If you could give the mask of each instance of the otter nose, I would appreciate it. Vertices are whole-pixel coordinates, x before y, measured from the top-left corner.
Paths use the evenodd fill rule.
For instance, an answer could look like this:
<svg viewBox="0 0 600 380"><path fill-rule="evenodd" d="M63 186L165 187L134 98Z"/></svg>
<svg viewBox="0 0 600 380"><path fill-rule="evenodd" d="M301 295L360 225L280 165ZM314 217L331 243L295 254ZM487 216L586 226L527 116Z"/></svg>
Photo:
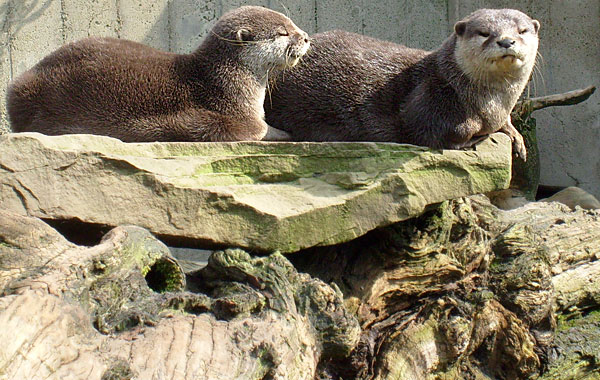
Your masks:
<svg viewBox="0 0 600 380"><path fill-rule="evenodd" d="M308 43L309 43L310 39L307 33L302 31L303 32L299 32L294 36L293 40L297 43L301 42Z"/></svg>
<svg viewBox="0 0 600 380"><path fill-rule="evenodd" d="M309 43L310 41L310 39L307 33L306 32L302 32L302 37L305 43Z"/></svg>
<svg viewBox="0 0 600 380"><path fill-rule="evenodd" d="M515 40L509 39L510 38L505 38L498 41L497 42L498 45L503 48L509 48L513 45L515 44Z"/></svg>

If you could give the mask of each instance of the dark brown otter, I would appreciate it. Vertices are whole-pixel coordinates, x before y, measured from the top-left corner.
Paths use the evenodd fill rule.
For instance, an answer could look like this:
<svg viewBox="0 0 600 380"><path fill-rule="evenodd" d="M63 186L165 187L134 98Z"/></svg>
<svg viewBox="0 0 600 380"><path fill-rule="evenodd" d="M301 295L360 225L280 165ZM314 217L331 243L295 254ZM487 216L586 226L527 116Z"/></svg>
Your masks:
<svg viewBox="0 0 600 380"><path fill-rule="evenodd" d="M245 6L232 11L221 17L198 49L194 53L182 55L165 52L131 41L108 38L90 38L66 45L49 55L11 84L7 94L8 115L14 132L35 131L51 135L73 133L86 133L112 136L128 142L157 141L229 141L240 140L285 139L288 134L269 127L264 120L263 103L268 76L286 67L294 66L309 47L308 36L283 14L261 7Z"/></svg>
<svg viewBox="0 0 600 380"><path fill-rule="evenodd" d="M516 152L525 160L526 154L522 137L510 123L510 113L530 77L537 53L539 22L516 10L506 9L495 10L481 9L455 24L455 31L436 51L428 52L343 31L333 31L314 35L311 40L311 50L296 69L276 77L271 96L265 103L266 119L269 124L292 133L293 140L326 141L385 141L416 144L436 148L457 149L471 145L482 136L500 130L508 134L514 142Z"/></svg>

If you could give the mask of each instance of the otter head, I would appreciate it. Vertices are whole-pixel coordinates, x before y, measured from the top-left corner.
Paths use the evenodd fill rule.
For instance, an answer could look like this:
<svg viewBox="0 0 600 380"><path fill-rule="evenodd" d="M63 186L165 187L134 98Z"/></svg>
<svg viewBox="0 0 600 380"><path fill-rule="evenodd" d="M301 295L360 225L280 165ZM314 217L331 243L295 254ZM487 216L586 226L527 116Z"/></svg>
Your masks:
<svg viewBox="0 0 600 380"><path fill-rule="evenodd" d="M310 45L308 35L294 24L290 19L281 13L257 6L243 6L227 13L221 17L211 32L233 47L238 50L241 61L257 74L266 73L273 69L281 69L295 66L308 49Z"/></svg>
<svg viewBox="0 0 600 380"><path fill-rule="evenodd" d="M508 84L513 80L520 81L527 81L534 65L538 46L538 31L541 24L516 9L479 9L455 24L454 28L456 37L455 58L460 67L472 80L487 81L485 82L495 81Z"/></svg>

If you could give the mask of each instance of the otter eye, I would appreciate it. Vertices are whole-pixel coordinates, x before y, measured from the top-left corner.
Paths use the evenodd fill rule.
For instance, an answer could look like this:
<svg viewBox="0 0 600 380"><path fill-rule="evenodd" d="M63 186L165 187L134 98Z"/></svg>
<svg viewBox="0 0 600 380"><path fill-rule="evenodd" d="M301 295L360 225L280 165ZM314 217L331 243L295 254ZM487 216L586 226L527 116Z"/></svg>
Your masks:
<svg viewBox="0 0 600 380"><path fill-rule="evenodd" d="M519 30L519 34L521 34L521 35L529 32L529 29L521 29L523 30Z"/></svg>
<svg viewBox="0 0 600 380"><path fill-rule="evenodd" d="M485 38L489 37L490 34L488 32L480 31L479 30L478 35Z"/></svg>
<svg viewBox="0 0 600 380"><path fill-rule="evenodd" d="M238 41L250 41L252 37L251 35L251 31L250 30L245 28L242 28L237 31L236 36Z"/></svg>

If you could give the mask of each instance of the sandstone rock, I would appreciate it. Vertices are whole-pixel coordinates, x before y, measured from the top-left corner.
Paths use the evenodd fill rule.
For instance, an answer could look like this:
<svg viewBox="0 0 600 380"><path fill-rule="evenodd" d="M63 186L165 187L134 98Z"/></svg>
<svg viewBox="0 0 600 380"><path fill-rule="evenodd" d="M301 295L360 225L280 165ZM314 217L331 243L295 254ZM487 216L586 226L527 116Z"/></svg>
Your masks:
<svg viewBox="0 0 600 380"><path fill-rule="evenodd" d="M293 252L307 247L340 243L362 235L370 230L421 214L427 205L453 198L507 188L510 178L511 147L507 135L494 134L470 151L438 151L415 146L384 143L276 143L254 142L220 143L161 143L127 144L108 137L85 135L70 135L51 137L33 133L0 135L0 204L3 209L42 218L75 220L108 226L135 225L149 229L154 234L170 237L181 237L198 242L250 248L259 251Z"/></svg>

